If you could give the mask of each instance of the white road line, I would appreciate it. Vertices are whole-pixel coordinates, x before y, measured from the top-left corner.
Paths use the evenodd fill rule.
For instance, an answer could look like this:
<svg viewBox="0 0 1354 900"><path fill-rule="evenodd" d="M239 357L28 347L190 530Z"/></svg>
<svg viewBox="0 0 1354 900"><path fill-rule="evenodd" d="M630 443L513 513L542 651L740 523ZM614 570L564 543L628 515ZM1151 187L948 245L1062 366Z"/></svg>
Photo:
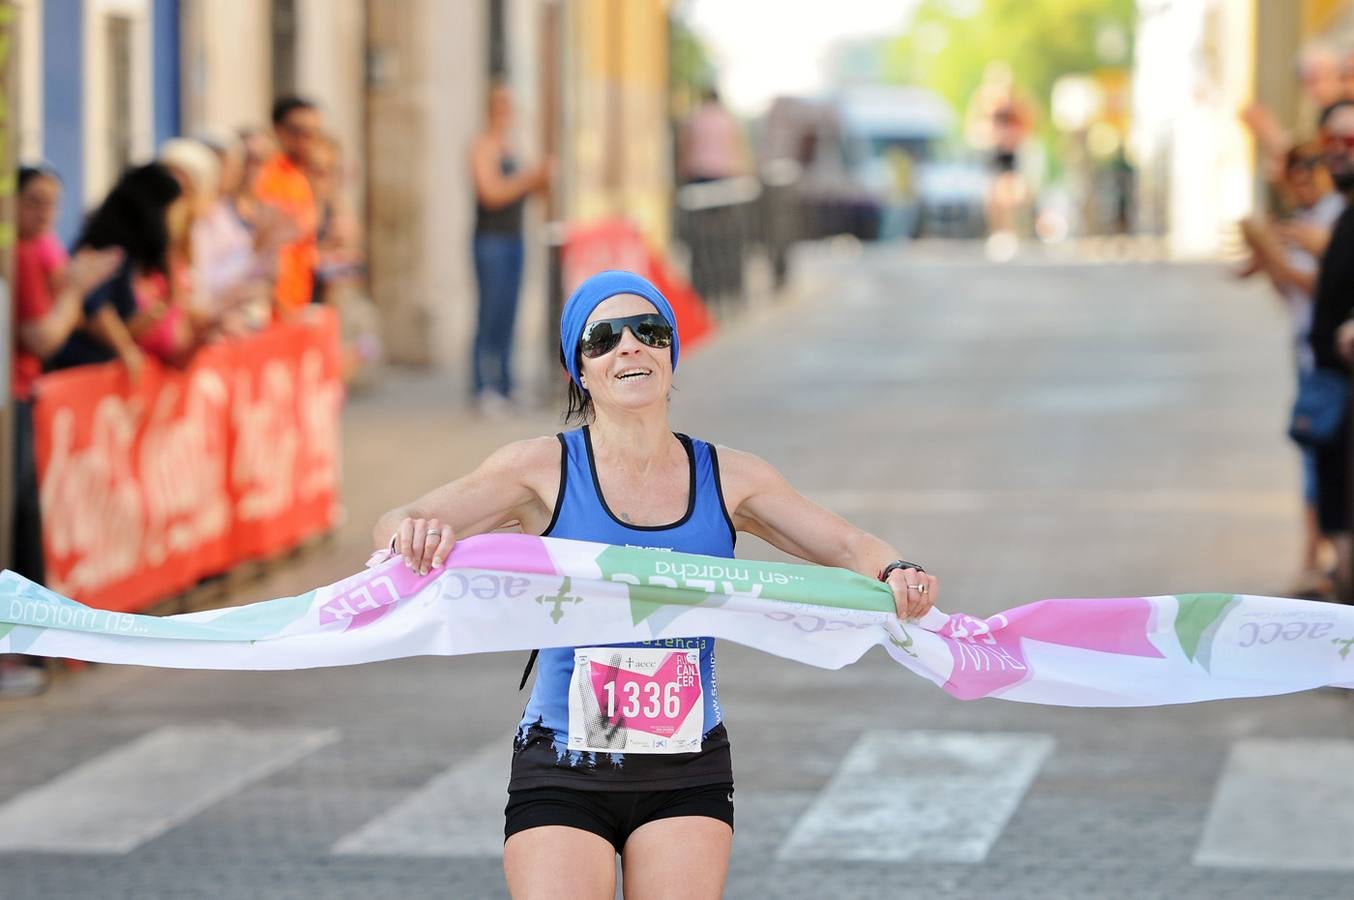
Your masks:
<svg viewBox="0 0 1354 900"><path fill-rule="evenodd" d="M1324 870L1354 870L1354 740L1286 740L1248 739L1234 744L1222 773L1194 860L1197 865L1253 869Z"/></svg>
<svg viewBox="0 0 1354 900"><path fill-rule="evenodd" d="M429 857L497 857L503 853L503 811L507 798L506 789L511 761L511 746L500 739L441 773L386 812L339 840L331 849L333 854Z"/></svg>
<svg viewBox="0 0 1354 900"><path fill-rule="evenodd" d="M780 860L926 861L976 863L983 861L1055 744L1047 735L1002 733L882 731L864 732L809 810L800 818L777 854Z"/></svg>
<svg viewBox="0 0 1354 900"><path fill-rule="evenodd" d="M218 725L162 728L95 758L42 785L18 795L0 807L0 852L35 851L86 854L125 854L248 785L337 740L337 732L290 729L251 729L222 724Z"/></svg>

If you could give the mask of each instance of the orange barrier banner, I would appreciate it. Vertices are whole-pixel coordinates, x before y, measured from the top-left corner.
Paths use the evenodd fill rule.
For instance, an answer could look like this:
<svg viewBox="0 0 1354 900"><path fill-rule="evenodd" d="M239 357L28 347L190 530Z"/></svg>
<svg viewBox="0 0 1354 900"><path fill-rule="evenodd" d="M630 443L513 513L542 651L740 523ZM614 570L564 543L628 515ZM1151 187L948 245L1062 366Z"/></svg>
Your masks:
<svg viewBox="0 0 1354 900"><path fill-rule="evenodd" d="M88 605L116 611L135 611L242 561L278 552L337 524L340 420L342 393L337 316L318 306L303 320L277 324L261 334L206 346L183 371L149 362L135 385L119 362L49 373L38 381L34 419L48 587Z"/></svg>
<svg viewBox="0 0 1354 900"><path fill-rule="evenodd" d="M625 219L609 219L571 227L561 252L564 293L566 297L584 280L602 270L619 269L635 272L651 281L667 299L673 308L683 351L693 349L714 333L715 324L698 293L662 256L651 248L634 225Z"/></svg>

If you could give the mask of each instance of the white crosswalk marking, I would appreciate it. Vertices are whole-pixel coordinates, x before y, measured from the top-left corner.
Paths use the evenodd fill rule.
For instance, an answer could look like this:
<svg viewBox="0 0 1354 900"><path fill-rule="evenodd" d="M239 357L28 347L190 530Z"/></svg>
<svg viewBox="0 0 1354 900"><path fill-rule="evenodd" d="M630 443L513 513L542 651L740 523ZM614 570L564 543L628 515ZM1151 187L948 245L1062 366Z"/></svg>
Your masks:
<svg viewBox="0 0 1354 900"><path fill-rule="evenodd" d="M983 861L1055 744L1047 735L1000 733L888 731L877 730L864 733L813 804L798 821L777 854L780 860L932 861L974 863Z"/></svg>
<svg viewBox="0 0 1354 900"><path fill-rule="evenodd" d="M291 729L254 729L224 724L217 725L161 728L84 763L53 780L18 795L0 807L0 852L31 851L95 854L123 854L134 849L252 783L337 740L338 732Z"/></svg>
<svg viewBox="0 0 1354 900"><path fill-rule="evenodd" d="M401 802L360 829L340 839L331 850L341 855L442 856L500 856L503 848L503 816L511 757L511 746L500 739L441 773Z"/></svg>
<svg viewBox="0 0 1354 900"><path fill-rule="evenodd" d="M1309 869L1354 870L1354 740L1286 740L1248 739L1234 744L1222 774L1194 861L1198 865L1258 869Z"/></svg>

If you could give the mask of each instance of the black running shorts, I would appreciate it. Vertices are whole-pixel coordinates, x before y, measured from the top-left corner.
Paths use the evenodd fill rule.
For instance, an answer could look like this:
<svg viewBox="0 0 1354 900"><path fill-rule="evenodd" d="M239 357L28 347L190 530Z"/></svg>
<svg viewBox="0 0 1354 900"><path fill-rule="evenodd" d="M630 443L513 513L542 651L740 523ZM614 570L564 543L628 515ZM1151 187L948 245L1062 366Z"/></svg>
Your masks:
<svg viewBox="0 0 1354 900"><path fill-rule="evenodd" d="M632 833L646 823L660 819L687 816L701 816L720 820L733 828L733 785L728 783L664 791L589 791L566 788L547 787L511 791L505 811L505 841L514 834L535 827L554 825L578 828L598 835L610 842L619 854Z"/></svg>

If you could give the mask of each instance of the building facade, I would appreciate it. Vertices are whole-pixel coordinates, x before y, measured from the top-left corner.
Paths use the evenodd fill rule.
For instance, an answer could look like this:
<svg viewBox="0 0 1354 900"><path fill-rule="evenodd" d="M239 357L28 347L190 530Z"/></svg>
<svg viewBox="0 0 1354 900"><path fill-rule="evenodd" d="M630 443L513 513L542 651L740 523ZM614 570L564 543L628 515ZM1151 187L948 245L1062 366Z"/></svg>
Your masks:
<svg viewBox="0 0 1354 900"><path fill-rule="evenodd" d="M1225 251L1234 240L1236 223L1255 208L1255 152L1252 139L1237 115L1254 99L1254 83L1257 10L1253 0L1140 0L1133 83L1133 126L1130 143L1139 176L1137 221L1142 230L1162 235L1171 255L1180 258L1211 257Z"/></svg>
<svg viewBox="0 0 1354 900"><path fill-rule="evenodd" d="M1341 56L1354 52L1354 0L1140 0L1134 84L1134 148L1141 177L1139 220L1147 230L1163 235L1175 256L1212 256L1235 247L1236 220L1269 204L1272 193L1257 162L1257 147L1237 115L1253 101L1262 104L1295 140L1313 137L1319 110L1303 94L1298 77L1298 61L1305 46L1322 43Z"/></svg>
<svg viewBox="0 0 1354 900"><path fill-rule="evenodd" d="M528 162L550 155L557 163L551 199L528 217L529 265L522 315L526 342L543 309L544 220L575 221L619 215L633 219L656 245L667 243L672 185L667 152L667 0L208 0L15 0L19 11L20 153L23 160L45 160L55 166L67 184L59 231L73 240L85 210L97 203L125 166L150 159L159 143L175 135L265 126L273 97L294 92L317 100L329 128L343 145L348 192L366 224L370 292L381 312L387 355L397 362L447 366L463 364L474 321L475 295L469 248L475 206L467 151L483 122L488 87L495 78L511 85L518 104L518 153Z"/></svg>

